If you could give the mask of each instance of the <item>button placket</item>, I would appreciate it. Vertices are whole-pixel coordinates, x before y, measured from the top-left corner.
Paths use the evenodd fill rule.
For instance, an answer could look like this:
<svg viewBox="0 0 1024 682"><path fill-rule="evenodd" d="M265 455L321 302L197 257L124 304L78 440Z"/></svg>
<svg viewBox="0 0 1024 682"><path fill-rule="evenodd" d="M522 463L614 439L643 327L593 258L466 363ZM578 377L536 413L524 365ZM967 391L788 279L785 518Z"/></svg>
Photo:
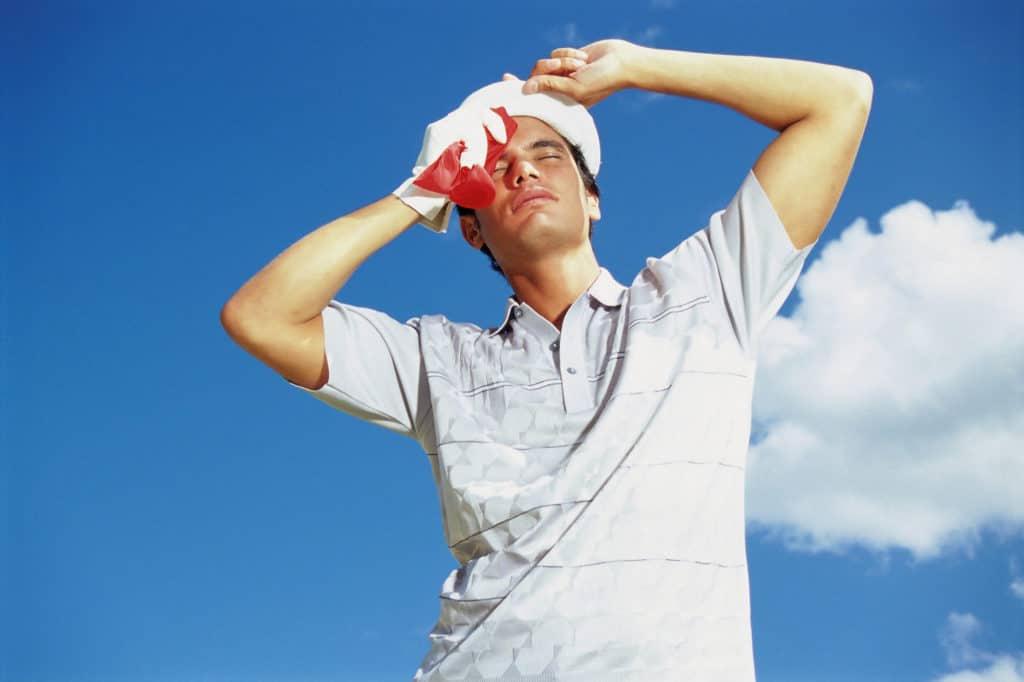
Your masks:
<svg viewBox="0 0 1024 682"><path fill-rule="evenodd" d="M561 369L563 399L567 412L575 412L590 407L591 399L586 374L586 360L582 332L585 327L585 319L588 312L587 299L585 295L573 303L563 319L560 339L555 342L559 349L558 362Z"/></svg>

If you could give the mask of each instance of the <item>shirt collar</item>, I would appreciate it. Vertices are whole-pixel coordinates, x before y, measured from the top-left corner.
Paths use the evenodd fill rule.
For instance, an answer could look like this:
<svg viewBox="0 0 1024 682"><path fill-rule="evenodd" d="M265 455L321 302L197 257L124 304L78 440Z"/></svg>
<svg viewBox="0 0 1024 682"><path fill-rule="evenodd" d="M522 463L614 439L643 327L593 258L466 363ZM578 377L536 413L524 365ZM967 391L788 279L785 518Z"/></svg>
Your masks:
<svg viewBox="0 0 1024 682"><path fill-rule="evenodd" d="M620 306L627 288L618 282L605 268L601 267L597 277L588 289L587 293L595 300L606 307L612 308ZM521 305L513 296L508 296L503 322L497 327L489 332L489 337L503 332L510 327L510 321L522 315Z"/></svg>

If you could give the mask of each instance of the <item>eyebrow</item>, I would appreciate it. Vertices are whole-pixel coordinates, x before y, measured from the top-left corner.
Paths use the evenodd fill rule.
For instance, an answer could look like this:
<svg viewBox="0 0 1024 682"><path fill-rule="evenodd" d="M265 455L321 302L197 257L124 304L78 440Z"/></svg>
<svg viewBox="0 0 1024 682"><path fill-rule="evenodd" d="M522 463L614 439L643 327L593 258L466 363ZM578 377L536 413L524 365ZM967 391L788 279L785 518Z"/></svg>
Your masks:
<svg viewBox="0 0 1024 682"><path fill-rule="evenodd" d="M526 147L526 151L529 152L544 148L553 148L568 154L568 148L560 141L553 139L544 138L536 140ZM500 155L499 161L507 159L508 154L507 150Z"/></svg>

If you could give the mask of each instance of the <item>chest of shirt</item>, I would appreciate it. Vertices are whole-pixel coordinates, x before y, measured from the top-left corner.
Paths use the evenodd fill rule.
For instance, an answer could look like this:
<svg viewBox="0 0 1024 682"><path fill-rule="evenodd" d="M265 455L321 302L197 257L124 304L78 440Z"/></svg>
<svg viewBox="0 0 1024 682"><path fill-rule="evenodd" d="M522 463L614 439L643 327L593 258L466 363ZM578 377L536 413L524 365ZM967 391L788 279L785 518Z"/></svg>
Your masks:
<svg viewBox="0 0 1024 682"><path fill-rule="evenodd" d="M501 423L511 421L510 429L518 431L515 416L525 411L540 417L542 431L561 421L575 421L571 415L591 415L619 395L667 390L682 372L704 372L736 376L752 375L755 363L743 354L730 331L725 312L712 293L697 287L657 294L630 289L619 306L606 306L584 296L567 311L560 331L527 306L513 310L507 325L498 334L467 334L453 323L425 324L424 361L435 409L442 403L453 405L501 431Z"/></svg>

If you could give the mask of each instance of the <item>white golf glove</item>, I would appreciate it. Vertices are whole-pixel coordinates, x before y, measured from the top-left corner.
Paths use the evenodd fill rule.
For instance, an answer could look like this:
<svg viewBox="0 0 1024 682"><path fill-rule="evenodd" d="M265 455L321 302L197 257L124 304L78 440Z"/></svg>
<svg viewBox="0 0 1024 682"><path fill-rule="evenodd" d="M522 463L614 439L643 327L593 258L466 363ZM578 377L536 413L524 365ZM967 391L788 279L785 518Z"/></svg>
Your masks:
<svg viewBox="0 0 1024 682"><path fill-rule="evenodd" d="M410 177L392 193L424 217L419 223L436 232L446 232L454 202L470 208L481 208L490 204L494 196L494 187L491 178L497 159L515 130L517 123L501 108L495 109L460 107L443 118L430 124L426 129L422 147Z"/></svg>

